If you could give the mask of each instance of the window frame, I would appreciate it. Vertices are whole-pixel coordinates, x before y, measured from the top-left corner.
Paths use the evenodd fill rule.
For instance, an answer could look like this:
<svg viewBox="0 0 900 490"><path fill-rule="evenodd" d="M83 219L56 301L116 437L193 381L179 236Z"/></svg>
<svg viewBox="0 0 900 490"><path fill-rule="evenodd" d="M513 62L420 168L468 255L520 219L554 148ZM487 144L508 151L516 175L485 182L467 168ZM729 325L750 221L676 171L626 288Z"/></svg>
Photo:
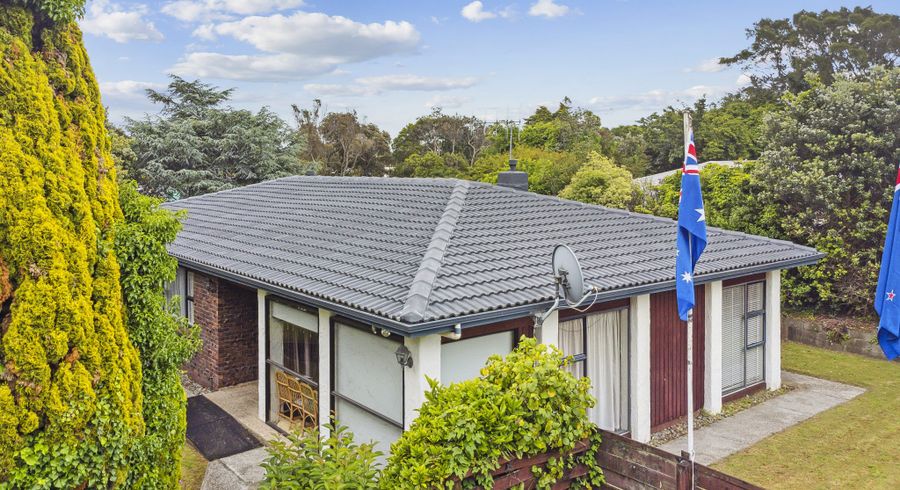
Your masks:
<svg viewBox="0 0 900 490"><path fill-rule="evenodd" d="M330 321L330 391L332 416L338 416L336 408L338 399L351 405L401 430L401 434L405 429L406 401L405 397L406 375L406 367L396 363L401 373L401 389L399 394L401 403L400 412L401 416L399 421L338 392L336 385L338 360L337 355L338 331L337 324L371 333L373 336L380 327L373 325L366 325L354 320L341 316L331 316ZM386 339L405 346L404 337L392 332Z"/></svg>
<svg viewBox="0 0 900 490"><path fill-rule="evenodd" d="M631 338L632 334L631 323L631 309L630 305L623 305L601 310L589 311L570 316L559 318L558 323L580 320L581 324L582 343L584 352L573 356L572 364L581 363L581 377L587 377L588 347L587 324L587 317L594 315L612 313L621 314L625 310L625 317L626 337L624 341L626 347L627 355L626 365L627 369L627 395L624 401L627 412L628 427L614 432L618 434L626 434L631 432L631 415L632 409L631 405L632 393L632 361Z"/></svg>
<svg viewBox="0 0 900 490"><path fill-rule="evenodd" d="M767 334L766 283L765 279L754 279L749 281L726 286L722 289L740 288L743 295L743 310L740 314L743 345L741 350L742 360L742 380L740 384L722 388L722 397L727 396L737 392L766 382L766 348ZM753 349L762 349L762 364L761 369L762 379L748 382L748 352ZM750 286L759 284L761 289L761 309L750 310L749 299ZM762 317L760 339L755 342L750 342L750 336L749 323L751 318ZM723 307L723 326L725 312Z"/></svg>

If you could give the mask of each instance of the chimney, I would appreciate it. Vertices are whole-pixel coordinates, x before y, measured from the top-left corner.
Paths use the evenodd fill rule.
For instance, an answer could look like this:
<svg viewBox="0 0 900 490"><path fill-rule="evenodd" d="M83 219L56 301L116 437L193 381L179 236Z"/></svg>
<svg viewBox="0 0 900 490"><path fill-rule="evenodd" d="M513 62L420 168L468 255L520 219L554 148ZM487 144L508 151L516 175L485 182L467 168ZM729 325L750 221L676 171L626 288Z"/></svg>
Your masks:
<svg viewBox="0 0 900 490"><path fill-rule="evenodd" d="M517 160L511 158L509 161L510 170L498 173L497 185L523 191L528 191L528 177L526 172L516 170L517 164Z"/></svg>

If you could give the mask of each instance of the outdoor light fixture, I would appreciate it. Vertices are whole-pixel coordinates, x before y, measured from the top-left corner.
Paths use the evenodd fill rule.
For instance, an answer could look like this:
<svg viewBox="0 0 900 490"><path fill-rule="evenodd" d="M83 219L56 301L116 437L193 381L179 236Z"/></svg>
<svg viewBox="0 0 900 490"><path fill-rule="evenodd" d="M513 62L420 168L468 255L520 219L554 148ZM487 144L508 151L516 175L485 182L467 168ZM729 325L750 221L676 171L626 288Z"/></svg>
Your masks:
<svg viewBox="0 0 900 490"><path fill-rule="evenodd" d="M410 351L405 345L401 345L396 351L395 354L398 362L401 366L412 367L413 365L413 359Z"/></svg>

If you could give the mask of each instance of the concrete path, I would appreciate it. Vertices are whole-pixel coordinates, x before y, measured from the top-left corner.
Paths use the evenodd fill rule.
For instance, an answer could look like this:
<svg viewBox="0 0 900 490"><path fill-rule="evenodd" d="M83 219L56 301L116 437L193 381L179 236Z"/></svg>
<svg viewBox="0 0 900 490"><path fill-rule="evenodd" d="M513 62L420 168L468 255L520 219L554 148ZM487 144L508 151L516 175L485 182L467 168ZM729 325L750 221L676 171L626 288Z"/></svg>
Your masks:
<svg viewBox="0 0 900 490"><path fill-rule="evenodd" d="M783 382L798 387L792 391L750 408L696 431L695 436L696 462L707 465L717 462L732 454L750 446L771 435L782 431L819 413L841 404L863 393L865 389L794 373L783 372ZM678 455L687 448L686 436L663 445L659 448Z"/></svg>
<svg viewBox="0 0 900 490"><path fill-rule="evenodd" d="M209 462L200 490L249 490L258 488L265 475L265 471L260 465L268 456L265 446Z"/></svg>

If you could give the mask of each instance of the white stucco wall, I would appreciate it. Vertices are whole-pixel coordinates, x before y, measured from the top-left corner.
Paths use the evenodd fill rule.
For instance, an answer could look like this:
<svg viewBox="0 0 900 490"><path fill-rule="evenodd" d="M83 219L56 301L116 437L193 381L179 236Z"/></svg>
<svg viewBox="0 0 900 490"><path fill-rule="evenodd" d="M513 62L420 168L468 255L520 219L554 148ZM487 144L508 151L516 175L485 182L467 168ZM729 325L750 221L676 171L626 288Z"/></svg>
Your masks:
<svg viewBox="0 0 900 490"><path fill-rule="evenodd" d="M713 414L720 413L722 408L722 345L723 297L722 292L724 284L720 281L705 284L705 358L704 387L704 409Z"/></svg>
<svg viewBox="0 0 900 490"><path fill-rule="evenodd" d="M417 411L425 401L425 394L430 388L426 376L439 381L441 376L441 336L436 334L419 337L404 337L404 344L411 352L414 365L410 368L405 368L404 381L404 429L408 429L413 421L418 415Z"/></svg>
<svg viewBox="0 0 900 490"><path fill-rule="evenodd" d="M630 390L631 394L630 405L630 412L631 438L641 442L649 442L651 433L650 401L650 295L642 295L630 298L630 322L631 330L630 341L631 371Z"/></svg>
<svg viewBox="0 0 900 490"><path fill-rule="evenodd" d="M766 384L767 389L773 390L781 388L781 270L766 273L766 290L765 294L766 306L765 374Z"/></svg>
<svg viewBox="0 0 900 490"><path fill-rule="evenodd" d="M331 395L330 391L331 383L331 332L330 323L332 312L320 308L318 311L318 342L319 358L318 365L318 394L319 412L318 416L320 428L320 434L326 437L330 434L326 425L330 423L331 405Z"/></svg>
<svg viewBox="0 0 900 490"><path fill-rule="evenodd" d="M258 374L257 378L258 390L258 417L265 422L266 418L266 398L267 394L266 385L267 381L266 372L266 345L267 341L266 332L266 297L268 293L261 289L257 289L258 301Z"/></svg>

